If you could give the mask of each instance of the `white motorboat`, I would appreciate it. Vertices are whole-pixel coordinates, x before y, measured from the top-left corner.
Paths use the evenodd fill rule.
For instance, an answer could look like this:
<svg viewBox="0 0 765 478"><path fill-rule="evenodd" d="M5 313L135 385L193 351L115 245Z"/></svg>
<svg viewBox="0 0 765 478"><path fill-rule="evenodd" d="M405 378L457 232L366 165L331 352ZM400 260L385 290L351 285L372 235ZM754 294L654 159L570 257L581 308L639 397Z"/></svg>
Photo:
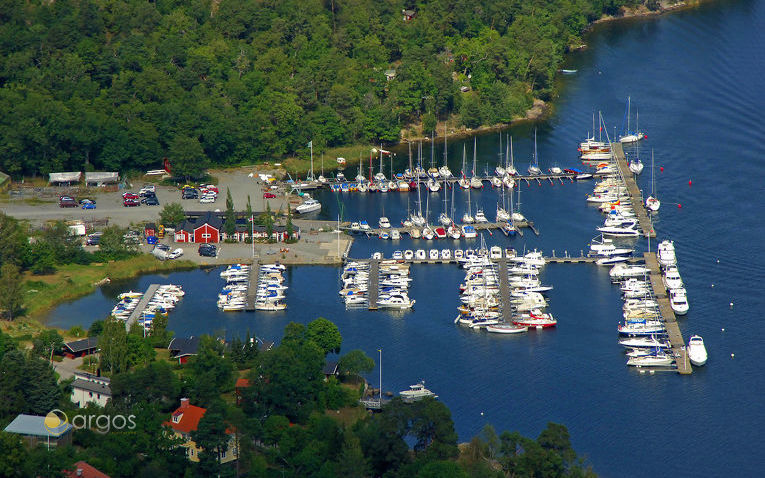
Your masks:
<svg viewBox="0 0 765 478"><path fill-rule="evenodd" d="M603 234L618 237L636 237L640 235L639 231L633 227L609 226L601 226L596 229Z"/></svg>
<svg viewBox="0 0 765 478"><path fill-rule="evenodd" d="M475 217L475 221L478 223L487 223L489 222L484 213L482 209L478 208L476 212Z"/></svg>
<svg viewBox="0 0 765 478"><path fill-rule="evenodd" d="M317 200L312 198L308 198L301 204L296 207L295 211L300 214L305 214L321 210L321 203Z"/></svg>
<svg viewBox="0 0 765 478"><path fill-rule="evenodd" d="M627 362L627 365L632 366L641 367L664 366L669 366L674 362L674 358L668 354L660 351L652 354L634 357L630 357Z"/></svg>
<svg viewBox="0 0 765 478"><path fill-rule="evenodd" d="M692 364L696 366L703 366L707 361L708 357L704 342L702 337L694 334L689 341L687 349L689 359Z"/></svg>
<svg viewBox="0 0 765 478"><path fill-rule="evenodd" d="M619 339L619 344L631 348L670 348L671 344L665 339L660 339L652 335L650 336L630 337L626 337Z"/></svg>
<svg viewBox="0 0 765 478"><path fill-rule="evenodd" d="M408 261L413 260L414 256L414 252L411 250L408 250L404 251L404 259Z"/></svg>
<svg viewBox="0 0 765 478"><path fill-rule="evenodd" d="M675 266L677 263L674 244L673 241L665 240L660 242L657 248L657 259L660 265L664 267Z"/></svg>
<svg viewBox="0 0 765 478"><path fill-rule="evenodd" d="M680 288L676 289L670 289L669 294L670 304L673 311L678 315L684 315L688 313L689 307L685 288Z"/></svg>
<svg viewBox="0 0 765 478"><path fill-rule="evenodd" d="M486 331L491 333L508 334L514 334L523 333L528 331L528 326L524 326L512 324L500 323L499 324L487 325L486 327Z"/></svg>
<svg viewBox="0 0 765 478"><path fill-rule="evenodd" d="M427 254L425 250L421 249L419 249L415 252L415 256L416 260L424 260L427 258Z"/></svg>
<svg viewBox="0 0 765 478"><path fill-rule="evenodd" d="M387 308L406 309L411 308L415 304L415 300L409 298L406 294L402 293L398 293L385 296L380 296L377 302L377 306L380 308Z"/></svg>
<svg viewBox="0 0 765 478"><path fill-rule="evenodd" d="M684 287L682 279L676 266L671 266L664 269L663 280L665 286L668 290L675 289L679 289Z"/></svg>
<svg viewBox="0 0 765 478"><path fill-rule="evenodd" d="M610 266L619 263L624 263L630 260L630 256L610 256L606 257L602 257L596 260L596 264L599 265Z"/></svg>
<svg viewBox="0 0 765 478"><path fill-rule="evenodd" d="M477 234L476 229L471 225L468 224L461 226L462 234L466 239L476 238Z"/></svg>
<svg viewBox="0 0 765 478"><path fill-rule="evenodd" d="M387 229L391 228L391 224L388 218L384 216L380 217L378 223L379 227L383 229Z"/></svg>
<svg viewBox="0 0 765 478"><path fill-rule="evenodd" d="M420 383L410 386L408 390L401 391L400 394L401 398L406 402L411 402L423 399L428 397L437 398L436 394L424 387L425 382L421 381Z"/></svg>
<svg viewBox="0 0 765 478"><path fill-rule="evenodd" d="M613 266L609 272L609 275L612 280L622 280L630 278L642 277L650 273L650 271L647 267L640 265L628 265L621 263Z"/></svg>
<svg viewBox="0 0 765 478"><path fill-rule="evenodd" d="M649 323L644 320L637 322L633 322L618 326L618 331L620 335L647 336L666 333L664 325L659 322L653 322Z"/></svg>
<svg viewBox="0 0 765 478"><path fill-rule="evenodd" d="M611 238L607 238L602 235L600 239L593 239L590 245L590 255L607 257L614 256L632 255L633 249L629 248L617 248Z"/></svg>
<svg viewBox="0 0 765 478"><path fill-rule="evenodd" d="M392 229L390 234L390 238L393 240L399 240L401 237L400 231L397 229Z"/></svg>
<svg viewBox="0 0 765 478"><path fill-rule="evenodd" d="M433 260L437 260L439 257L439 251L436 249L430 249L428 255L429 255L429 259Z"/></svg>

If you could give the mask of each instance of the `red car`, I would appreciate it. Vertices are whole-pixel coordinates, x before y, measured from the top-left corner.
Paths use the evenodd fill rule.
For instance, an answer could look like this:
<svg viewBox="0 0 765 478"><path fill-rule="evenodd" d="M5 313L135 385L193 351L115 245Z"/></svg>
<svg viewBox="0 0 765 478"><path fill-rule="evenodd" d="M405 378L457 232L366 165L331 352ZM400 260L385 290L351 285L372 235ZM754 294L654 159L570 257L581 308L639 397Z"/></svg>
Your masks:
<svg viewBox="0 0 765 478"><path fill-rule="evenodd" d="M263 194L263 198L268 199L272 198L276 198L276 195L273 193L267 192Z"/></svg>
<svg viewBox="0 0 765 478"><path fill-rule="evenodd" d="M137 199L126 198L123 202L123 206L125 207L129 207L140 206L140 201Z"/></svg>
<svg viewBox="0 0 765 478"><path fill-rule="evenodd" d="M122 196L124 200L139 200L140 198L141 197L137 194L129 192L125 192Z"/></svg>

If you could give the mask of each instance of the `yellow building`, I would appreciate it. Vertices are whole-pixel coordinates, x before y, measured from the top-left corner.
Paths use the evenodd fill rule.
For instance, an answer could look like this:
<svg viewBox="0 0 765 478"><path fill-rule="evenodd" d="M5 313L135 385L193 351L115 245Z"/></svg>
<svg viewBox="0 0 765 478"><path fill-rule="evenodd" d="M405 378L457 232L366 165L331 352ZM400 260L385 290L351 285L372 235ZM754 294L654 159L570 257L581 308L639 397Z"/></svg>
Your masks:
<svg viewBox="0 0 765 478"><path fill-rule="evenodd" d="M182 398L180 402L180 406L172 413L170 421L163 423L172 430L174 435L182 441L182 445L186 450L186 455L189 460L195 462L199 462L199 453L203 450L191 439L191 433L197 429L200 420L204 415L207 409L191 405L188 398ZM219 458L220 463L227 463L238 459L238 451L236 445L236 437L229 429L227 431L229 438L227 450L224 451Z"/></svg>

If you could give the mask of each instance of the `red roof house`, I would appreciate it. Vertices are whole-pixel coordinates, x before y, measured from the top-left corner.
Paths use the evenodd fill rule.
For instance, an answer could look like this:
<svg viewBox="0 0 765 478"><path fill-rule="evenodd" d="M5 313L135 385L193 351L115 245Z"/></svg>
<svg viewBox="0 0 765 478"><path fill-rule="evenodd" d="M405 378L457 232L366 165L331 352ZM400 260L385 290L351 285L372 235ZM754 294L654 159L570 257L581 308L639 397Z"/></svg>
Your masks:
<svg viewBox="0 0 765 478"><path fill-rule="evenodd" d="M195 406L190 404L188 398L181 398L179 407L171 414L171 420L162 424L170 428L178 438L182 439L184 443L181 445L187 449L186 454L188 459L195 462L199 461L198 455L202 451L191 438L191 432L196 431L198 427L199 422L206 412L205 408ZM238 453L236 446L236 441L231 430L226 431L230 436L228 449L219 456L220 463L226 463L237 459Z"/></svg>
<svg viewBox="0 0 765 478"><path fill-rule="evenodd" d="M94 467L90 465L84 461L77 461L73 466L73 470L64 470L63 475L68 478L110 478L110 476L100 471Z"/></svg>

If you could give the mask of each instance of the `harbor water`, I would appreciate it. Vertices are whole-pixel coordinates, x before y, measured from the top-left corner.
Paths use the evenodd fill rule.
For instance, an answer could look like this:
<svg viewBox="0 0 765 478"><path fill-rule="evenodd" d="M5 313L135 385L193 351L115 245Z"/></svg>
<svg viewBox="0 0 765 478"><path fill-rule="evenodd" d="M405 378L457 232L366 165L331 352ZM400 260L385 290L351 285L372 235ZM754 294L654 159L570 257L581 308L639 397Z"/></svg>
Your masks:
<svg viewBox="0 0 765 478"><path fill-rule="evenodd" d="M540 278L551 286L549 310L558 318L558 328L501 337L454 326L462 272L456 265L413 265L409 295L418 302L413 310L402 313L346 309L338 297L340 268L321 266L290 267L286 273L288 309L284 312L224 313L216 308L220 269L172 273L103 286L98 292L52 311L47 323L61 327L86 326L109 313L119 292L146 289L151 282L182 285L187 294L170 315L169 326L179 336L219 333L229 337L250 333L266 340L278 340L288 321L308 322L321 315L337 323L343 336L343 351L360 348L377 361L382 348L383 388L397 392L422 379L451 410L461 442L467 441L489 422L498 430L515 430L534 437L551 421L567 425L575 448L601 476L759 476L765 463L760 451L763 439L765 380L760 368L765 359L761 313L765 300L759 289L765 281L765 260L761 252L765 230L762 214L765 165L762 119L765 97L761 79L765 72L765 2L718 2L665 16L599 25L586 39L589 48L568 57L566 68L578 70L577 74L563 77L553 116L548 121L512 127L515 167L524 173L532 155L536 127L539 167L581 167L575 147L592 128L592 114L602 110L609 136L621 129L627 97L631 97L632 121L639 111L639 126L647 135L638 154L646 166L638 182L648 196L651 150L655 158L656 194L663 203L654 224L658 240L673 239L692 310L678 321L684 337L703 335L711 359L689 377L666 372L647 374L628 367L616 333L622 305L618 289L610 283L607 269L591 264L548 264ZM508 238L499 233L484 235L487 244L575 255L586 249L603 217L584 202L593 185L590 181L520 185L521 210L541 233ZM373 226L384 213L396 227L411 209L419 208L416 193L359 194L322 191L315 196L323 203L321 219L366 220ZM358 236L349 255L357 257L403 249L477 247L478 241L388 241ZM477 173L497 166L500 134L478 136ZM448 164L453 172L461 171L463 144L467 153L467 168L472 170L473 138L448 142ZM502 196L488 186L470 193L473 210L479 204L491 220ZM448 188L437 193L421 193L422 208L435 220L452 193ZM467 208L467 192L454 190L456 216ZM398 148L394 166L400 172L408 163L406 148ZM436 167L443 165L443 139L437 137L434 152ZM424 168L430 167L430 144L423 144ZM644 238L635 243L640 251L650 247ZM351 179L359 172L348 168L344 173ZM384 161L384 172L390 176L390 161ZM639 151L631 147L626 152L633 158Z"/></svg>

